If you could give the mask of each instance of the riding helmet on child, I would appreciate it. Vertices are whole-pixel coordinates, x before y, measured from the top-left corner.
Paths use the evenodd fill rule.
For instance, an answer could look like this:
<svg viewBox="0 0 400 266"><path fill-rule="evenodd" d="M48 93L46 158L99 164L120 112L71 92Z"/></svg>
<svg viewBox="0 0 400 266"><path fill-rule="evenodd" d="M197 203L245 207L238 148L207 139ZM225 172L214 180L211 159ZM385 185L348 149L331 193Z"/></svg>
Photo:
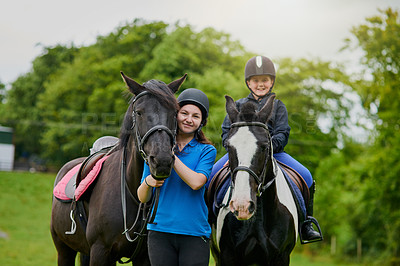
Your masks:
<svg viewBox="0 0 400 266"><path fill-rule="evenodd" d="M209 110L209 101L205 93L200 90L193 88L189 88L185 90L178 96L178 102L180 106L181 107L187 104L191 104L195 105L201 110L202 114L202 123L203 127L205 122L208 116Z"/></svg>
<svg viewBox="0 0 400 266"><path fill-rule="evenodd" d="M247 81L253 76L264 75L268 75L272 77L274 82L271 88L272 91L275 81L276 73L274 65L272 61L268 58L264 56L255 56L248 60L245 67L245 82L247 87L251 90L247 85Z"/></svg>

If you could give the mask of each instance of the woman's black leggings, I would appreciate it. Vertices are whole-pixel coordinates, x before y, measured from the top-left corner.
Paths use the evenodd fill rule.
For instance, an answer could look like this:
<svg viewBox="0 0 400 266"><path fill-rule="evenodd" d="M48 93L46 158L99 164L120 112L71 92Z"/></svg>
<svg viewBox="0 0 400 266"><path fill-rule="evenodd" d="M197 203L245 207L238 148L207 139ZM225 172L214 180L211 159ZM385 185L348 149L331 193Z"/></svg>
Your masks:
<svg viewBox="0 0 400 266"><path fill-rule="evenodd" d="M148 231L148 246L150 261L152 266L196 266L208 266L209 264L210 248L209 239L202 237L175 234L153 231Z"/></svg>

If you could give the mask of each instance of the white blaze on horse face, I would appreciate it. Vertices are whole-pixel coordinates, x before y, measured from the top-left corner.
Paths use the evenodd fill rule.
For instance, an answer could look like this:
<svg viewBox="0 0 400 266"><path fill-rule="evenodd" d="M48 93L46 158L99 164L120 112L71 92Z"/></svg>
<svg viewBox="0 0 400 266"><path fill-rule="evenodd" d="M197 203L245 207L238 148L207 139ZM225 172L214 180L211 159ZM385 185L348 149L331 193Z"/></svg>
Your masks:
<svg viewBox="0 0 400 266"><path fill-rule="evenodd" d="M253 158L256 152L257 148L257 139L249 129L248 127L240 127L236 133L229 139L229 144L236 149L238 162L238 166L245 166L250 167ZM248 173L243 171L239 171L236 175L235 184L232 196L233 208L239 213L238 218L247 219L253 215L248 212L248 207L250 203L251 199L251 195L250 178Z"/></svg>

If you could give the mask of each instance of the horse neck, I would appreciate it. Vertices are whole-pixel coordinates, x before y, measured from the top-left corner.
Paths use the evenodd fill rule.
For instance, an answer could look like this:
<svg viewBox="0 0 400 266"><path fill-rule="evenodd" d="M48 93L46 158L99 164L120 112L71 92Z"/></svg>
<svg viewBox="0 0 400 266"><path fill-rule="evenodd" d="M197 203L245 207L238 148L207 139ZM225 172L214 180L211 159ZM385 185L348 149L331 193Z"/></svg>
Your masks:
<svg viewBox="0 0 400 266"><path fill-rule="evenodd" d="M127 147L125 147L126 151L126 155L125 159L126 165L126 181L129 188L132 193L136 195L137 188L139 187L142 176L144 164L144 161L137 149L137 147L133 137L131 137L127 144Z"/></svg>

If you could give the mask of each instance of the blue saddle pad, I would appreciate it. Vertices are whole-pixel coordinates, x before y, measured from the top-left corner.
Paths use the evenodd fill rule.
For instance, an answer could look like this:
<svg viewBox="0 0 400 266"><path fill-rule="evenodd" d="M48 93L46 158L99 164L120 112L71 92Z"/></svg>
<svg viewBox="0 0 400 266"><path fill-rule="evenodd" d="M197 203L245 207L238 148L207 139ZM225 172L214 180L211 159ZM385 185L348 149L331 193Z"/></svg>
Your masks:
<svg viewBox="0 0 400 266"><path fill-rule="evenodd" d="M225 180L221 185L217 191L216 190L215 204L213 204L213 211L215 216L217 216L219 211L219 207L218 209L217 206L221 206L222 203L226 193L230 185L231 179L230 173Z"/></svg>

